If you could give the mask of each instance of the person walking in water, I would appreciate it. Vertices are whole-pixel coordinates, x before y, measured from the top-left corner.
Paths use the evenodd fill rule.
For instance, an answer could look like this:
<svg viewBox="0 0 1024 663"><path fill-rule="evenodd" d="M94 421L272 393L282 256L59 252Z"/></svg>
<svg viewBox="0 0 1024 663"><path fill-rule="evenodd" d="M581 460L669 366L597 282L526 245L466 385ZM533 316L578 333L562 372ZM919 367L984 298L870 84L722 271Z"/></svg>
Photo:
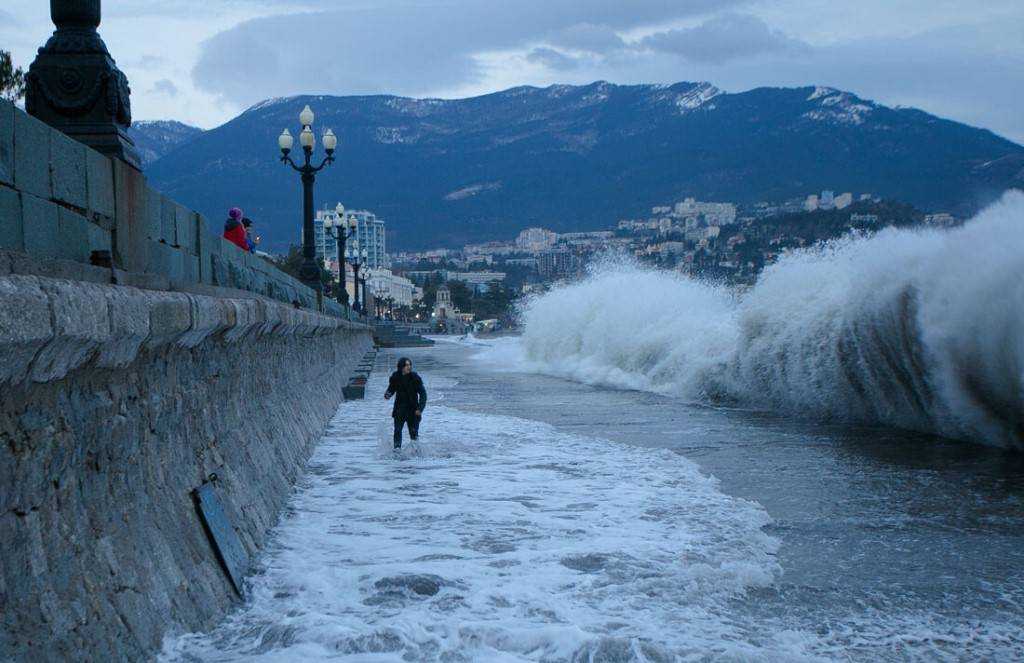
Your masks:
<svg viewBox="0 0 1024 663"><path fill-rule="evenodd" d="M390 376L389 384L384 396L385 400L395 397L392 415L394 422L394 449L400 449L402 445L402 432L403 426L407 426L411 440L417 440L419 424L427 399L427 394L421 377L412 370L412 361L404 356L398 362L396 371Z"/></svg>

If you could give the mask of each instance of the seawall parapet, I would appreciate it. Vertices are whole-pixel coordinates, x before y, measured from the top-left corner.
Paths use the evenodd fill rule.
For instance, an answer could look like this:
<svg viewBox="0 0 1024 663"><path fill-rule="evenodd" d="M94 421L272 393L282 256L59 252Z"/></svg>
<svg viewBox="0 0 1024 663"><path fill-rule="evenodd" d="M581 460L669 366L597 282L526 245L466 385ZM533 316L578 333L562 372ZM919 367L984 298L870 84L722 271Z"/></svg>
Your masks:
<svg viewBox="0 0 1024 663"><path fill-rule="evenodd" d="M237 600L196 514L190 492L215 474L227 514L250 556L262 546L325 423L335 411L349 375L373 341L363 325L265 300L214 297L10 274L0 278L0 545L0 603L4 604L0 657L30 660L138 660L156 651L166 630L208 628Z"/></svg>
<svg viewBox="0 0 1024 663"><path fill-rule="evenodd" d="M193 491L212 481L230 528L250 559L261 549L324 426L336 410L353 369L372 345L371 331L360 316L316 293L268 262L219 238L202 216L148 186L143 174L123 161L109 159L0 100L0 551L0 661L130 661L151 659L170 630L200 630L211 627L238 599L193 502Z"/></svg>

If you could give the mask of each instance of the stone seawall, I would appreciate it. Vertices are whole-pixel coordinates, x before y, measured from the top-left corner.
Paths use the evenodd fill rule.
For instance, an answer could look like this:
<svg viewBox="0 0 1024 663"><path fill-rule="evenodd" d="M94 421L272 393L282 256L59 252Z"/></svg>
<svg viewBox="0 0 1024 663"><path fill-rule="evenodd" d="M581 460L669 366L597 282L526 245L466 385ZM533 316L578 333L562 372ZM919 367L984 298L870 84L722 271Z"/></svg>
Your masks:
<svg viewBox="0 0 1024 663"><path fill-rule="evenodd" d="M329 299L319 301L315 292L267 261L220 238L221 219L209 222L200 214L149 186L143 174L120 160L112 160L24 113L10 102L0 99L0 249L40 262L43 266L109 264L116 283L150 289L192 291L198 286L229 288L355 320L359 315Z"/></svg>
<svg viewBox="0 0 1024 663"><path fill-rule="evenodd" d="M372 340L365 326L266 300L207 296L26 276L0 276L0 550L1 660L143 660L153 656L167 631L208 629L238 600L209 543L190 494L213 473L226 511L250 557L262 546L315 442L341 399L341 388Z"/></svg>

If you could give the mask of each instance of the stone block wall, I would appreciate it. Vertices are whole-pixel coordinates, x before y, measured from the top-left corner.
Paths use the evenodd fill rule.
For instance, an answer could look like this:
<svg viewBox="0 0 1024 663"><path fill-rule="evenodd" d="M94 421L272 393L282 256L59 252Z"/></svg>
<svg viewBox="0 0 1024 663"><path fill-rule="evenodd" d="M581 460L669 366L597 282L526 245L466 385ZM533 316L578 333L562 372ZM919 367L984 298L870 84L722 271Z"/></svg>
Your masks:
<svg viewBox="0 0 1024 663"><path fill-rule="evenodd" d="M128 275L127 283L147 287L153 283L165 283L168 290L189 291L200 285L236 289L352 320L357 316L331 300L318 304L315 292L262 259L239 249L220 237L221 219L214 223L149 186L143 174L120 161L107 158L28 115L9 102L0 100L0 250L21 252L38 261L64 260L88 265L94 251L111 251L114 267Z"/></svg>
<svg viewBox="0 0 1024 663"><path fill-rule="evenodd" d="M168 630L198 630L210 627L238 600L213 551L192 502L191 492L213 473L225 509L250 556L260 549L309 453L342 398L342 389L372 341L368 326L333 301L318 302L315 293L270 264L224 241L205 218L152 189L137 169L100 155L0 100L0 661L129 661L151 659Z"/></svg>
<svg viewBox="0 0 1024 663"><path fill-rule="evenodd" d="M250 556L261 548L312 448L338 404L343 385L372 341L364 325L260 298L217 297L8 273L0 278L0 550L0 660L51 661L78 660L113 661L144 660L154 655L167 631L211 628L238 599L211 549L190 494L213 473L225 508Z"/></svg>

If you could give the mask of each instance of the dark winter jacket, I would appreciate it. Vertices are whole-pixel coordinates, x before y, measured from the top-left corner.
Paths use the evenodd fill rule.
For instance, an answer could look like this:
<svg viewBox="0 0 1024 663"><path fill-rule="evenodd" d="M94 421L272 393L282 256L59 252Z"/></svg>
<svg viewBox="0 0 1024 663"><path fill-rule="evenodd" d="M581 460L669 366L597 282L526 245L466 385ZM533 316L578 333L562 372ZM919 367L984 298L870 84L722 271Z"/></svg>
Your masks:
<svg viewBox="0 0 1024 663"><path fill-rule="evenodd" d="M422 379L415 371L405 376L396 370L390 377L385 396L396 396L393 408L393 417L400 414L409 415L418 410L422 413L427 401L427 394Z"/></svg>
<svg viewBox="0 0 1024 663"><path fill-rule="evenodd" d="M243 250L249 251L248 237L245 229L241 221L229 218L225 223L224 229L223 238L231 242Z"/></svg>

